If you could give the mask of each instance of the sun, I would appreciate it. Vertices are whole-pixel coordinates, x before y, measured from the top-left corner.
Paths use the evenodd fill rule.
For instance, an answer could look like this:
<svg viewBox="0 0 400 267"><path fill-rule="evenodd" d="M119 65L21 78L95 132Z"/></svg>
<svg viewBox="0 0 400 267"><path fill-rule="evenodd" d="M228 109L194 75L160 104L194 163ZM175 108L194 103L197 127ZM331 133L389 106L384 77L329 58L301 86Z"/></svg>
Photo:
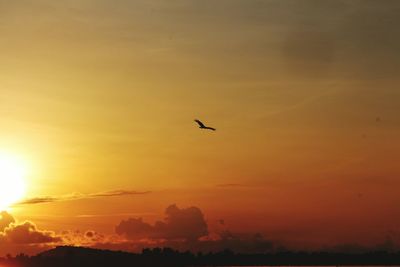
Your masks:
<svg viewBox="0 0 400 267"><path fill-rule="evenodd" d="M6 153L0 152L0 211L7 209L14 203L21 199L24 195L25 191L25 181L26 169L24 164L22 160L15 156Z"/></svg>

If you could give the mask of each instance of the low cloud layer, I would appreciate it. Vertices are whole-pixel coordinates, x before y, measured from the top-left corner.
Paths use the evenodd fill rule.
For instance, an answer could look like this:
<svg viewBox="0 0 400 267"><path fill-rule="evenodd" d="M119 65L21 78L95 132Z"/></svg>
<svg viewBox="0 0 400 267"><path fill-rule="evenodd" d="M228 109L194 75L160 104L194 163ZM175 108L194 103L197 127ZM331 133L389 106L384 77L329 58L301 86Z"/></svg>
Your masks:
<svg viewBox="0 0 400 267"><path fill-rule="evenodd" d="M89 194L75 193L67 195L58 196L54 196L36 197L23 200L14 205L27 205L47 203L57 202L64 201L69 201L85 199L90 199L102 197L110 197L125 196L138 195L149 194L151 191L143 191L123 190L116 190L112 191L108 191Z"/></svg>
<svg viewBox="0 0 400 267"><path fill-rule="evenodd" d="M63 240L54 233L55 232L49 231L43 231L38 229L34 223L27 221L21 223L17 223L13 216L6 212L2 212L0 220L0 244L30 244L28 245L34 244L57 243Z"/></svg>
<svg viewBox="0 0 400 267"><path fill-rule="evenodd" d="M50 231L42 231L38 229L34 223L27 221L20 224L13 223L8 226L0 236L0 242L5 242L17 244L33 244L54 243L60 242L62 241L60 237L56 236L54 232Z"/></svg>
<svg viewBox="0 0 400 267"><path fill-rule="evenodd" d="M236 252L249 253L264 253L278 251L284 248L283 244L264 238L262 234L250 231L241 233L233 232L226 227L225 220L221 219L219 223L219 230L210 231L203 212L197 207L180 208L175 205L169 205L165 211L166 216L164 220L157 221L152 224L146 222L141 218L131 218L121 221L115 228L116 234L104 234L92 229L84 229L66 230L56 233L52 231L40 229L31 221L18 222L12 215L5 211L0 214L0 257L8 253L15 254L22 252L33 255L59 245L79 246L103 249L120 250L132 252L139 252L145 248L168 247L182 251L189 250L193 252L199 252L221 251L228 249ZM355 253L376 250L393 251L396 247L394 243L389 237L384 243L374 247L370 247L355 245L343 245L321 248L326 251L345 252Z"/></svg>
<svg viewBox="0 0 400 267"><path fill-rule="evenodd" d="M219 184L215 186L220 187L226 187L224 188L229 187L245 187L248 185L236 183L227 183L225 184Z"/></svg>
<svg viewBox="0 0 400 267"><path fill-rule="evenodd" d="M165 210L166 218L164 221L158 221L153 225L145 222L140 218L132 218L120 222L120 224L116 226L116 233L122 235L131 240L137 240L145 238L150 239L181 240L190 241L194 241L204 236L208 236L208 227L203 214L201 210L196 207L192 207L180 209L175 205L171 205Z"/></svg>
<svg viewBox="0 0 400 267"><path fill-rule="evenodd" d="M123 246L125 250L136 251L146 247L169 247L183 251L185 250L209 252L210 251L221 251L227 249L240 252L247 252L251 253L272 251L277 246L271 241L264 239L262 235L258 233L248 234L237 234L225 229L218 232L210 232L207 223L201 210L196 207L180 208L175 205L171 205L165 210L166 218L162 221L158 221L153 224L145 223L142 218L131 218L120 222L116 227L116 233L121 236L126 238L127 242L115 244L110 243L96 244L102 248L119 249Z"/></svg>

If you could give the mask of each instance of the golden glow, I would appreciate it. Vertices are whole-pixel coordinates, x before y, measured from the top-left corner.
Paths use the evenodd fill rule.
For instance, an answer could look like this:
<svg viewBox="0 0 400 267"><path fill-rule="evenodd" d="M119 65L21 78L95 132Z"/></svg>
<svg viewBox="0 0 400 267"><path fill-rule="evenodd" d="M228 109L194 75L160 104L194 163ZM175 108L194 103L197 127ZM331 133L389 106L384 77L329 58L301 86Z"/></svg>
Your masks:
<svg viewBox="0 0 400 267"><path fill-rule="evenodd" d="M18 158L12 155L5 153L0 152L0 210L3 210L9 208L9 206L17 201L22 198L25 192L25 184L24 177L25 179L26 170L24 165L22 161Z"/></svg>

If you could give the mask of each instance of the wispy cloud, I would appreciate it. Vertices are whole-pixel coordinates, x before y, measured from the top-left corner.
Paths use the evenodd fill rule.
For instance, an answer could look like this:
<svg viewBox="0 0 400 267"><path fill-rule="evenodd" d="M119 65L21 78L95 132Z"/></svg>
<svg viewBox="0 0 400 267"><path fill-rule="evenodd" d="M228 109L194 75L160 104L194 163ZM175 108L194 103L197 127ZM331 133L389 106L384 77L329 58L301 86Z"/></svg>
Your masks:
<svg viewBox="0 0 400 267"><path fill-rule="evenodd" d="M152 193L149 191L144 191L122 190L114 190L112 191L107 191L87 194L79 193L74 193L66 195L56 196L51 196L37 197L25 199L21 201L14 204L15 206L22 205L29 205L47 203L78 200L85 199L90 199L104 197L116 197L121 196L142 195Z"/></svg>
<svg viewBox="0 0 400 267"><path fill-rule="evenodd" d="M122 217L133 216L137 217L146 216L154 216L158 215L156 213L144 212L142 213L121 213L103 214L83 214L77 215L74 217L81 218L88 218L105 217Z"/></svg>
<svg viewBox="0 0 400 267"><path fill-rule="evenodd" d="M224 184L218 184L215 186L220 187L244 187L248 186L248 185L236 183L228 183Z"/></svg>

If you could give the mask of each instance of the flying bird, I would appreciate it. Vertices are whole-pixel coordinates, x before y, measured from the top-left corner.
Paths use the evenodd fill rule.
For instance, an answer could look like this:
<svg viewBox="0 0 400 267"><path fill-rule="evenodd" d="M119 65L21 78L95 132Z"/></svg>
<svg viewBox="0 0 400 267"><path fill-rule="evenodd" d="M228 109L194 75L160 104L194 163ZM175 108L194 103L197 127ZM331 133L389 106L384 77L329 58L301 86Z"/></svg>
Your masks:
<svg viewBox="0 0 400 267"><path fill-rule="evenodd" d="M216 129L211 127L205 126L201 121L196 119L197 120L194 120L199 126L200 129L205 129L209 130L216 131Z"/></svg>

